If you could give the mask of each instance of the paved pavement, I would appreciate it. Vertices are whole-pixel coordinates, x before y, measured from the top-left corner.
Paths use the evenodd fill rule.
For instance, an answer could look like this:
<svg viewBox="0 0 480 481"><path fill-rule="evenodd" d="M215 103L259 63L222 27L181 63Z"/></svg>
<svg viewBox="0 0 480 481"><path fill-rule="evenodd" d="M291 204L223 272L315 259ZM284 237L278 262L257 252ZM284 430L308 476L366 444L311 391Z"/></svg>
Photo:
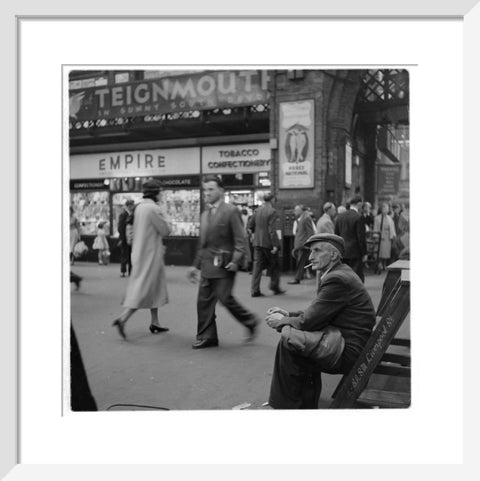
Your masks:
<svg viewBox="0 0 480 481"><path fill-rule="evenodd" d="M119 278L119 264L100 266L93 263L79 262L71 269L84 278L80 290L71 289L71 303L72 317L92 392L100 410L122 409L114 404L136 404L176 410L229 409L247 403L252 408L258 408L267 400L272 372L275 350L279 335L265 324L260 327L259 335L253 343L244 343L245 330L220 304L217 308L217 321L220 344L218 348L195 350L191 348L196 332L196 299L197 287L186 280L186 267L171 266L166 269L170 302L159 310L161 324L170 328L170 332L153 335L148 330L150 316L148 310L138 310L126 324L128 341L122 340L110 324L122 312L121 302L127 283L127 278ZM263 318L267 309L277 305L291 310L304 309L314 296L315 280L308 280L299 285L286 285L291 276L283 276L282 283L288 293L275 297L267 288L267 280L262 277L262 289L266 297L250 298L250 274L240 272L233 292L239 300ZM366 284L376 307L379 302L384 275L367 275ZM323 375L322 406L326 407L340 376ZM408 335L408 323L402 327Z"/></svg>

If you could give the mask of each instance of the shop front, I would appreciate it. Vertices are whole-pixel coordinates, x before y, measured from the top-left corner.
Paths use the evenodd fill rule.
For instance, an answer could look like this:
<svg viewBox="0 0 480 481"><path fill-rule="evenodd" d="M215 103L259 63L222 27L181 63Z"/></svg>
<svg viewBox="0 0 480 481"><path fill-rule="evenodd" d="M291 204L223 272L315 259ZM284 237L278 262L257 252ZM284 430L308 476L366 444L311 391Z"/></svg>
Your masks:
<svg viewBox="0 0 480 481"><path fill-rule="evenodd" d="M154 178L162 183L161 202L165 207L173 225L172 233L165 239L167 264L188 265L193 261L199 233L200 213L200 149L196 147L187 148L138 150L76 155L70 156L70 204L80 222L82 238L90 249L96 234L97 226L100 221L104 222L111 249L111 261L115 262L119 260L118 233L118 218L127 199L132 199L137 203L142 199L142 185L146 180ZM87 260L95 260L95 252L90 251Z"/></svg>
<svg viewBox="0 0 480 481"><path fill-rule="evenodd" d="M271 190L271 154L269 142L257 143L237 144L214 146L206 146L202 148L202 171L203 175L212 174L221 176L225 186L225 201L247 209L263 203L263 195Z"/></svg>

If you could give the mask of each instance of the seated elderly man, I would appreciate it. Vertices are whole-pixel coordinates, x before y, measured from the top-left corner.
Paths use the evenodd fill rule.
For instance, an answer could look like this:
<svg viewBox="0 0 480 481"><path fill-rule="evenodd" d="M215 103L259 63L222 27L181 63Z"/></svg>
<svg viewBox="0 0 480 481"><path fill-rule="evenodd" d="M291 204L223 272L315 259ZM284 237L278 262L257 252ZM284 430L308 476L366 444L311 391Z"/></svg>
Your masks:
<svg viewBox="0 0 480 481"><path fill-rule="evenodd" d="M371 334L375 323L375 311L370 297L361 280L351 268L342 262L344 247L344 240L337 235L325 233L311 236L304 245L311 249L309 260L314 270L320 271L321 275L316 297L304 312L289 312L278 307L273 307L267 311L266 323L282 335L277 347L269 400L269 405L275 409L317 409L321 390L321 371L335 374L348 372L360 354Z"/></svg>

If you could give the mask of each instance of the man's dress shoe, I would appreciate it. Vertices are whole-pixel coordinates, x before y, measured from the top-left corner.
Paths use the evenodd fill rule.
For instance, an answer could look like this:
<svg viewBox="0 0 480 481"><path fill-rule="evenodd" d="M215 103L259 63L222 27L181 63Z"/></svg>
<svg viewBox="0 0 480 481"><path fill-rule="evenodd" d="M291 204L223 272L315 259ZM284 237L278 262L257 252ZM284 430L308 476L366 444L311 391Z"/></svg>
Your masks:
<svg viewBox="0 0 480 481"><path fill-rule="evenodd" d="M217 347L218 345L218 340L216 339L200 339L202 340L198 340L192 344L192 348L195 349L199 349L211 347Z"/></svg>

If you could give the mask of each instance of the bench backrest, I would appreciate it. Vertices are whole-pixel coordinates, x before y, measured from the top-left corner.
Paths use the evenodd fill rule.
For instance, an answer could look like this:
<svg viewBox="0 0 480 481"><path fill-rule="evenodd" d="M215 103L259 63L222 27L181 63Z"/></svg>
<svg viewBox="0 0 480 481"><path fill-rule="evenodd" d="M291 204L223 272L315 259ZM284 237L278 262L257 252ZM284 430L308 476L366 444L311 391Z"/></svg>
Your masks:
<svg viewBox="0 0 480 481"><path fill-rule="evenodd" d="M365 347L350 372L342 379L341 384L330 407L334 409L345 408L350 408L354 406L356 400L366 386L372 373L380 362L384 354L398 330L410 311L410 276L408 270L402 271L395 288L392 290L389 301L384 310L382 318L376 327Z"/></svg>

